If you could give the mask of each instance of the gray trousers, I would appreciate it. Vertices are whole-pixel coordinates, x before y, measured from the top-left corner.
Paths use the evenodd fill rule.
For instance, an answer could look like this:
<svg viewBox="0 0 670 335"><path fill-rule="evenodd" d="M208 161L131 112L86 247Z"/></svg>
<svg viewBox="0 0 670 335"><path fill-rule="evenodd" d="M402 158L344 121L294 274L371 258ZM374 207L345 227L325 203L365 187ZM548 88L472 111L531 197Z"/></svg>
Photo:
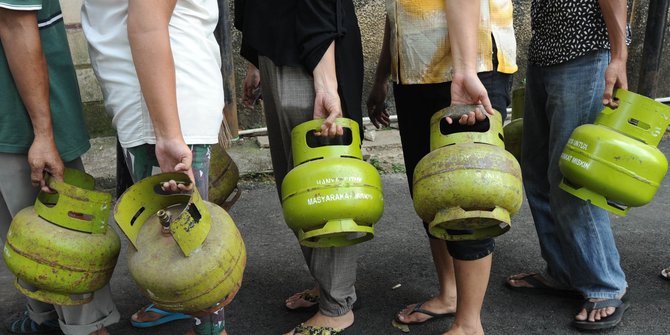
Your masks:
<svg viewBox="0 0 670 335"><path fill-rule="evenodd" d="M27 303L27 309L32 320L39 323L58 318L61 329L66 335L87 335L97 330L119 322L120 316L112 300L110 286L106 286L95 292L92 301L86 304L77 306L60 306L48 304L28 298ZM26 155L0 153L0 242L4 243L12 219L20 210L33 205L39 191L39 187L33 187L31 182L30 171ZM65 163L67 167L83 170L83 165L80 159Z"/></svg>
<svg viewBox="0 0 670 335"><path fill-rule="evenodd" d="M278 193L281 200L281 184L286 174L292 167L291 131L296 125L313 119L313 109L315 96L312 78L308 72L300 67L277 66L269 59L265 57L260 57L259 61L264 107L274 173ZM321 313L327 316L338 316L348 313L356 299L355 286L358 252L358 245L344 247L330 248L313 248L301 247L305 259L310 271L320 288L319 308Z"/></svg>

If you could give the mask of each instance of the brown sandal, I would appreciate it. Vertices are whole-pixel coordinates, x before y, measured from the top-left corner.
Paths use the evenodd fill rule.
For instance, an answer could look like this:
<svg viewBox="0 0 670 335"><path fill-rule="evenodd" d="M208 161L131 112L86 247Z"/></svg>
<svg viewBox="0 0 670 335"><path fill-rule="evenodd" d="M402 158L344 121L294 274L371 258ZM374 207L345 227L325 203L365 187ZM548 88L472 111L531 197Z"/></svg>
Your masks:
<svg viewBox="0 0 670 335"><path fill-rule="evenodd" d="M305 310L318 309L319 294L313 294L308 290L298 293L299 297L293 304L298 304L300 300L303 300L298 307L292 308L286 305L285 307L290 311Z"/></svg>
<svg viewBox="0 0 670 335"><path fill-rule="evenodd" d="M303 335L344 335L346 330L347 329L335 329L331 327L327 327L309 326L302 323L294 328L294 335L302 334Z"/></svg>

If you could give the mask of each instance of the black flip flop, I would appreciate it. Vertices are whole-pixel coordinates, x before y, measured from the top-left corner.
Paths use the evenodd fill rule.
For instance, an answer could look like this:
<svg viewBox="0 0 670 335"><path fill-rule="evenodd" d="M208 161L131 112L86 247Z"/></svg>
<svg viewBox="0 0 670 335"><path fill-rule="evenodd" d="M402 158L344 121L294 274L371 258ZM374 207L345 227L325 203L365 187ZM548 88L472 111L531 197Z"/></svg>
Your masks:
<svg viewBox="0 0 670 335"><path fill-rule="evenodd" d="M407 314L408 316L415 313L419 313L427 315L432 317L424 321L418 322L402 322L396 315L395 321L400 324L407 325L413 325L422 324L431 321L446 317L454 316L456 314L451 312L447 313L438 313L427 310L421 307L427 302L420 302L422 303L417 303L411 311L411 312Z"/></svg>
<svg viewBox="0 0 670 335"><path fill-rule="evenodd" d="M567 289L558 288L550 286L546 284L540 280L535 277L540 275L537 273L530 273L525 276L517 278L513 280L521 280L526 282L530 287L515 286L511 285L508 278L505 282L505 286L512 290L532 294L543 294L579 299L583 299L583 295L579 291Z"/></svg>
<svg viewBox="0 0 670 335"><path fill-rule="evenodd" d="M605 318L592 322L587 320L581 321L577 320L573 320L573 326L581 330L602 330L612 328L618 325L621 321L625 312L629 308L630 304L619 299L608 299L603 301L593 302L586 300L582 307L584 309L589 313L594 310L609 307L615 307L616 309L614 313Z"/></svg>

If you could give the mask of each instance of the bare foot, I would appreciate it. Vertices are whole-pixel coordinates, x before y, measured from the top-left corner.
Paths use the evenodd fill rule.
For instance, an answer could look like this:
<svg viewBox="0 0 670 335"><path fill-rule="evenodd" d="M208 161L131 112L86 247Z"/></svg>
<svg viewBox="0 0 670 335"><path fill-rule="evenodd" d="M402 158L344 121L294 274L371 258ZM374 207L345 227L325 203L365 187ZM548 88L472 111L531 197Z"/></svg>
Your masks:
<svg viewBox="0 0 670 335"><path fill-rule="evenodd" d="M598 321L611 315L616 311L616 307L607 307L599 309L595 309L588 313L586 309L582 308L579 313L575 316L575 320L582 321L589 320L587 321L593 322ZM603 301L608 299L589 299L589 301L594 302Z"/></svg>
<svg viewBox="0 0 670 335"><path fill-rule="evenodd" d="M329 317L324 315L319 312L303 323L304 326L321 327L329 327L337 330L341 330L349 327L353 324L354 320L354 314L351 310L345 314L341 316L333 317ZM306 335L301 333L296 333L296 329L294 329L284 334L285 335Z"/></svg>
<svg viewBox="0 0 670 335"><path fill-rule="evenodd" d="M318 286L310 289L297 293L291 296L285 300L285 306L290 309L295 310L293 309L307 308L311 307L317 304L320 292Z"/></svg>
<svg viewBox="0 0 670 335"><path fill-rule="evenodd" d="M148 327L153 326L147 323L153 323L154 326L177 320L186 319L190 318L192 316L179 313L173 313L161 310L157 308L152 304L150 304L143 307L131 316L131 323L136 327Z"/></svg>
<svg viewBox="0 0 670 335"><path fill-rule="evenodd" d="M551 287L542 276L541 274L537 273L521 273L519 274L513 275L507 278L507 284L512 287L518 288L519 287L538 288L538 285L532 284L537 282L541 284L541 287Z"/></svg>
<svg viewBox="0 0 670 335"><path fill-rule="evenodd" d="M146 305L148 306L143 307L131 316L131 320L138 322L149 322L154 321L159 319L163 316L162 315L157 313L151 312L147 312L146 309L151 305Z"/></svg>
<svg viewBox="0 0 670 335"><path fill-rule="evenodd" d="M434 297L429 300L419 304L413 304L409 305L399 312L396 317L397 321L406 324L416 324L426 322L437 315L438 317L447 314L452 314L456 312L456 298L451 298L446 301L441 300L439 297ZM436 314L431 316L429 313Z"/></svg>
<svg viewBox="0 0 670 335"><path fill-rule="evenodd" d="M103 328L101 329L96 331L89 334L90 335L110 335L110 333L105 329L107 328Z"/></svg>
<svg viewBox="0 0 670 335"><path fill-rule="evenodd" d="M447 332L442 334L443 335L483 335L485 334L483 329L481 323L478 324L478 326L468 327L462 326L454 322L451 327Z"/></svg>

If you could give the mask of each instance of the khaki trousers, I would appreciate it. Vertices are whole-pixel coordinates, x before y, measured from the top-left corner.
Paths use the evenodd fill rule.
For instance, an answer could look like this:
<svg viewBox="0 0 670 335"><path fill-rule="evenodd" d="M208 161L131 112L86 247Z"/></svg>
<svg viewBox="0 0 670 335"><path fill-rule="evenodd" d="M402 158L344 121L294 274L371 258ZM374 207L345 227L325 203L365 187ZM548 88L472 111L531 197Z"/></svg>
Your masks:
<svg viewBox="0 0 670 335"><path fill-rule="evenodd" d="M281 184L285 176L292 167L291 140L291 131L296 125L313 119L313 109L315 96L312 78L310 74L301 67L275 66L271 60L265 57L260 57L259 61L265 114L274 173L278 193L281 199ZM355 287L358 253L358 245L344 247L330 248L315 248L301 247L305 260L312 275L320 287L319 307L322 314L329 316L340 316L350 311L356 299Z"/></svg>

